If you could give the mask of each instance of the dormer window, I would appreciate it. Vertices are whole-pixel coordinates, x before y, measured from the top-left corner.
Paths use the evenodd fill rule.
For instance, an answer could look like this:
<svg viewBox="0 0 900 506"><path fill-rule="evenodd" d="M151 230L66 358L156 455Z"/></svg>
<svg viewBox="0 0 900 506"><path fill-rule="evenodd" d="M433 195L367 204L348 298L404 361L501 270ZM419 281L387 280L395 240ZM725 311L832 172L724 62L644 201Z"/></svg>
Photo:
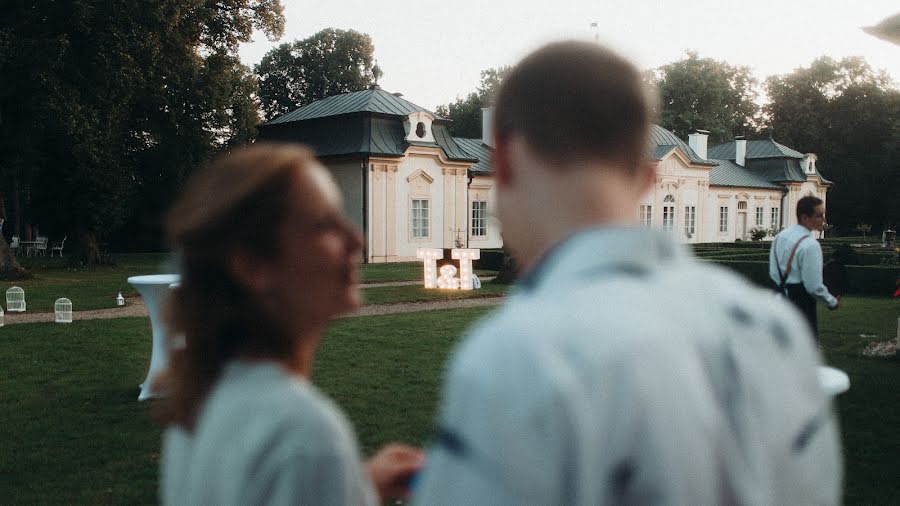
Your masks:
<svg viewBox="0 0 900 506"><path fill-rule="evenodd" d="M804 172L809 175L813 175L816 174L816 155L812 153L808 153L803 160L803 164Z"/></svg>
<svg viewBox="0 0 900 506"><path fill-rule="evenodd" d="M410 114L403 122L405 134L405 140L408 142L426 142L433 143L435 140L432 130L432 124L434 120L434 116L430 113L426 111L418 111Z"/></svg>

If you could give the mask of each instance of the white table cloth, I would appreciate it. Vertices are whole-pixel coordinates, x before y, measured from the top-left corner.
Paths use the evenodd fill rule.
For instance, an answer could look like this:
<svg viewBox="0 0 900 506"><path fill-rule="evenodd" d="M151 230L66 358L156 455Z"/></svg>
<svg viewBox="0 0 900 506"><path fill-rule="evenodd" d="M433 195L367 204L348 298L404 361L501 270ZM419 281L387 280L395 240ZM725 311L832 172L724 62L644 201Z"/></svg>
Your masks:
<svg viewBox="0 0 900 506"><path fill-rule="evenodd" d="M138 401L160 396L160 392L154 390L154 381L157 375L167 368L167 354L166 343L168 332L162 313L166 297L170 292L170 285L180 282L180 276L176 274L158 274L128 277L128 282L133 285L142 297L150 317L152 332L152 347L150 364L146 378L140 386L141 390Z"/></svg>

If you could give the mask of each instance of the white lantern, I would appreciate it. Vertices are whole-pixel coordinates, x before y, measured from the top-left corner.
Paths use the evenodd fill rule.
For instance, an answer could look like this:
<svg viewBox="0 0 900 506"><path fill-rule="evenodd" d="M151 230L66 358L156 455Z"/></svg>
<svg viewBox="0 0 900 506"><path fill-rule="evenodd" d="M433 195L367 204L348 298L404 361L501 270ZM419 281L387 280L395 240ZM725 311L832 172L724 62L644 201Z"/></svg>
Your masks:
<svg viewBox="0 0 900 506"><path fill-rule="evenodd" d="M4 312L2 307L0 307L0 327L4 326L5 323L4 322L5 317Z"/></svg>
<svg viewBox="0 0 900 506"><path fill-rule="evenodd" d="M55 303L55 319L56 323L72 323L72 303L70 299L66 298L58 298Z"/></svg>
<svg viewBox="0 0 900 506"><path fill-rule="evenodd" d="M123 306L125 305L125 301L123 296L122 296L121 292L119 292L116 298L117 307L118 306Z"/></svg>

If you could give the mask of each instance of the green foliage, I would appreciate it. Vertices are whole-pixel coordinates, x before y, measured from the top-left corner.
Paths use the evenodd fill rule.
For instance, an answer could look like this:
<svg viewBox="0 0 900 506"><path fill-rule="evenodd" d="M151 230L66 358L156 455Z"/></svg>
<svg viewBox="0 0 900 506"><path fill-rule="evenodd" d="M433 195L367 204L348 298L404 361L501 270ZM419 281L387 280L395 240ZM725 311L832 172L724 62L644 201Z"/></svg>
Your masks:
<svg viewBox="0 0 900 506"><path fill-rule="evenodd" d="M365 89L372 81L372 74L374 46L369 35L354 31L328 28L302 40L282 44L269 51L255 68L259 83L259 97L266 119L272 119L291 111L301 106L332 95Z"/></svg>
<svg viewBox="0 0 900 506"><path fill-rule="evenodd" d="M216 2L173 0L134 3L123 0L91 1L16 3L0 11L0 43L5 48L0 63L0 168L4 194L12 196L15 233L29 223L40 223L43 232L71 236L78 242L86 262L98 261L97 240L123 225L136 211L157 218L185 174L218 150L252 138L258 118L254 101L255 84L236 56L239 43L248 41L256 28L275 38L283 29L280 0L227 0Z"/></svg>
<svg viewBox="0 0 900 506"><path fill-rule="evenodd" d="M847 269L848 293L857 294L864 294L887 295L892 294L895 289L896 280L900 278L900 267L888 266L864 266L848 265ZM741 274L754 283L765 288L771 288L772 282L768 273L768 261L726 260L717 258L709 260L729 268Z"/></svg>
<svg viewBox="0 0 900 506"><path fill-rule="evenodd" d="M838 244L831 253L830 257L835 260L845 265L859 265L860 259L856 251L848 244Z"/></svg>
<svg viewBox="0 0 900 506"><path fill-rule="evenodd" d="M858 224L854 227L854 231L861 233L865 238L871 231L872 226L869 224Z"/></svg>
<svg viewBox="0 0 900 506"><path fill-rule="evenodd" d="M828 220L845 233L861 222L885 227L900 221L900 199L896 198L897 183L900 179L900 92L885 72L873 70L862 57L848 57L838 61L828 57L819 57L808 66L800 68L789 74L766 79L766 89L770 102L765 109L774 134L778 141L802 152L815 152L818 156L817 168L829 179L835 183L828 196Z"/></svg>
<svg viewBox="0 0 900 506"><path fill-rule="evenodd" d="M755 227L750 230L750 236L753 241L760 241L768 235L769 231L768 229L761 227Z"/></svg>
<svg viewBox="0 0 900 506"><path fill-rule="evenodd" d="M663 127L684 138L698 129L709 130L711 144L729 141L736 135L745 135L755 132L760 108L755 102L757 81L753 76L750 68L745 66L733 66L723 61L718 61L711 58L701 58L695 51L688 51L686 58L660 67L645 74L645 79L657 88L661 102L660 120Z"/></svg>
<svg viewBox="0 0 900 506"><path fill-rule="evenodd" d="M505 77L510 71L512 67L508 66L497 67L481 71L481 79L476 91L470 93L464 98L460 98L449 104L439 106L435 112L439 115L452 121L448 127L451 135L466 138L482 138L482 108L489 107L493 102L493 97Z"/></svg>

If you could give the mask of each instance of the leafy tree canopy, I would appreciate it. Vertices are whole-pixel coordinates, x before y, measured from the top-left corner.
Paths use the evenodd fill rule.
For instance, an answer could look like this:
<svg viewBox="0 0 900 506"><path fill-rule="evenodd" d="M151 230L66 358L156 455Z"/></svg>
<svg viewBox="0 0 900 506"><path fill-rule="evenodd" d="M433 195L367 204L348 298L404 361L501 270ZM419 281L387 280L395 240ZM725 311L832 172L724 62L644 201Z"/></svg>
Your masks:
<svg viewBox="0 0 900 506"><path fill-rule="evenodd" d="M759 108L755 101L757 94L755 89L758 84L749 67L731 65L726 62L700 57L697 52L688 51L686 58L660 67L645 73L645 79L657 88L661 100L659 115L662 126L671 131L683 139L698 129L709 130L711 143L718 143L730 140L736 135L747 135L755 132Z"/></svg>
<svg viewBox="0 0 900 506"><path fill-rule="evenodd" d="M269 51L255 68L259 83L259 96L266 119L272 119L291 111L301 106L332 95L365 89L372 81L372 72L374 47L369 35L350 30L328 28L302 40L282 44Z"/></svg>
<svg viewBox="0 0 900 506"><path fill-rule="evenodd" d="M789 74L769 77L766 81L766 90L770 101L764 108L775 139L802 152L815 152L819 158L817 166L826 177L836 183L828 195L828 220L845 232L850 232L856 223L872 223L878 228L900 226L900 203L896 197L900 179L900 92L885 72L873 70L862 57L848 57L838 61L828 57L819 57L808 67L802 67Z"/></svg>
<svg viewBox="0 0 900 506"><path fill-rule="evenodd" d="M450 119L449 130L452 136L471 138L480 138L482 134L482 108L490 106L493 101L493 97L503 80L511 69L510 65L496 68L492 68L481 71L481 78L480 83L476 90L470 93L464 98L459 98L450 104L439 106L435 112L440 116Z"/></svg>
<svg viewBox="0 0 900 506"><path fill-rule="evenodd" d="M51 2L16 2L0 11L0 139L0 168L4 193L12 196L17 228L27 222L40 223L42 231L77 236L86 262L98 261L96 239L116 229L152 196L167 196L149 204L157 216L183 175L220 148L251 137L258 118L254 101L255 82L235 54L239 43L249 41L255 28L277 38L284 29L280 0L164 0L137 3L124 0L74 0Z"/></svg>

